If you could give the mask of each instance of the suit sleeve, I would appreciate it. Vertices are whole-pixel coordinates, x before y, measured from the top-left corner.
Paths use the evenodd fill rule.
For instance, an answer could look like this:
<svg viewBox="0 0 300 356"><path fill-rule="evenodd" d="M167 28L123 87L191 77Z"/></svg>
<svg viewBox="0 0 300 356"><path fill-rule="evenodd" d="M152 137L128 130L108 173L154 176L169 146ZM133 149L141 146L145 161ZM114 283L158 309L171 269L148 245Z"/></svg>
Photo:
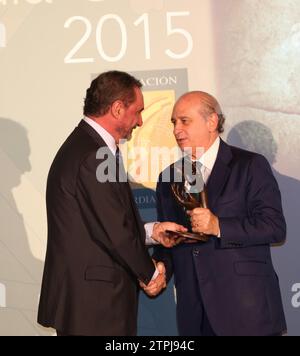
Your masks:
<svg viewBox="0 0 300 356"><path fill-rule="evenodd" d="M245 218L220 218L221 240L220 239L221 247L228 248L234 248L280 243L284 242L286 237L286 225L282 209L281 196L278 185L268 162L263 156L255 155L250 165L249 169L247 185L246 201L248 214Z"/></svg>
<svg viewBox="0 0 300 356"><path fill-rule="evenodd" d="M155 271L154 265L143 240L134 234L134 229L130 228L130 224L134 224L130 219L127 211L130 210L130 207L125 208L120 199L120 191L117 190L117 183L98 183L96 176L97 165L100 163L96 159L96 154L91 154L81 165L78 180L78 192L81 196L81 209L93 240L103 248L117 261L132 272L134 276L148 285Z"/></svg>
<svg viewBox="0 0 300 356"><path fill-rule="evenodd" d="M166 274L167 280L168 282L171 278L173 274L173 266L171 250L159 245L160 246L155 246L154 249L153 258L158 262L160 261L164 263L166 268ZM163 222L168 221L164 213L163 204L163 183L161 183L161 175L158 183L156 191L157 201L157 219L159 222Z"/></svg>

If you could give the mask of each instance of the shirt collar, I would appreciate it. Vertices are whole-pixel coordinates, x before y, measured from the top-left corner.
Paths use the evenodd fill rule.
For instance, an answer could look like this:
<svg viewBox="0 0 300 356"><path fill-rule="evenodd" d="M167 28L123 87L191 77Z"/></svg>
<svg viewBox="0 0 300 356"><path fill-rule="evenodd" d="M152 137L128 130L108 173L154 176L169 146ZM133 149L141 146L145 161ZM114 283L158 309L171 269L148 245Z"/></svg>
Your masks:
<svg viewBox="0 0 300 356"><path fill-rule="evenodd" d="M211 171L212 171L213 168L217 159L218 151L219 153L220 142L220 138L218 135L218 137L213 144L202 156L199 160L200 163L205 167Z"/></svg>
<svg viewBox="0 0 300 356"><path fill-rule="evenodd" d="M83 120L88 124L99 134L106 144L113 154L114 156L116 153L117 148L115 140L112 135L99 124L95 121L87 117L84 117Z"/></svg>

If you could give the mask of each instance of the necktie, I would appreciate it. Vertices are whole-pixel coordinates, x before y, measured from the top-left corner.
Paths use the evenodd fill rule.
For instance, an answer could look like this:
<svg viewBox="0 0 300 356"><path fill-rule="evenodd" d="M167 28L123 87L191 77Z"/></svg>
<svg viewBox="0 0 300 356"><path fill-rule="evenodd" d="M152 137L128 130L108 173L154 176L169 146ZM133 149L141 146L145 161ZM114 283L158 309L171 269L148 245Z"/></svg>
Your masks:
<svg viewBox="0 0 300 356"><path fill-rule="evenodd" d="M185 186L187 191L191 193L200 193L204 188L205 183L204 182L202 174L201 169L203 165L198 161L193 161L192 163L191 172L187 172L185 175L185 179L186 181Z"/></svg>
<svg viewBox="0 0 300 356"><path fill-rule="evenodd" d="M117 182L127 182L127 175L125 171L124 164L121 152L119 148L119 146L117 146L116 155L115 154L116 160L116 178Z"/></svg>

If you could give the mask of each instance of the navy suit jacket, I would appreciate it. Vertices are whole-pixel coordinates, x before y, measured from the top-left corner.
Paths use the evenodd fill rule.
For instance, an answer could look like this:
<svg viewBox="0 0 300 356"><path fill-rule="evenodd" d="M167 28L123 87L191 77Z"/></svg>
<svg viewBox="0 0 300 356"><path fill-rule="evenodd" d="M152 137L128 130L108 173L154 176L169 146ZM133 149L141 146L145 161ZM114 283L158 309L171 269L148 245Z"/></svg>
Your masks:
<svg viewBox="0 0 300 356"><path fill-rule="evenodd" d="M169 279L174 272L177 295L177 316L180 335L186 335L193 318L202 318L201 313L194 309L193 300L195 293L200 293L204 308L214 332L218 335L272 335L286 331L286 325L278 278L273 267L269 245L284 242L286 235L286 225L282 210L281 195L269 164L263 156L229 146L222 139L216 162L207 185L209 208L220 220L221 238L211 237L209 243L183 244L171 249L155 247L154 257L165 262ZM185 223L185 215L182 208L174 200L169 183L163 183L161 174L157 187L158 209L158 220Z"/></svg>

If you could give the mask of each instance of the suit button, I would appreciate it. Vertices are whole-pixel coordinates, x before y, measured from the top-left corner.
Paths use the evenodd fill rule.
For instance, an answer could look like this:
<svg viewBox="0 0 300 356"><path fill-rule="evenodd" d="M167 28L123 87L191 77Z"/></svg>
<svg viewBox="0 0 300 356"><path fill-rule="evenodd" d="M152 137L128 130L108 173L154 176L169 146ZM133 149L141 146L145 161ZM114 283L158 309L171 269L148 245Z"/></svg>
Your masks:
<svg viewBox="0 0 300 356"><path fill-rule="evenodd" d="M198 257L200 253L199 249L194 249L193 252L194 257Z"/></svg>

